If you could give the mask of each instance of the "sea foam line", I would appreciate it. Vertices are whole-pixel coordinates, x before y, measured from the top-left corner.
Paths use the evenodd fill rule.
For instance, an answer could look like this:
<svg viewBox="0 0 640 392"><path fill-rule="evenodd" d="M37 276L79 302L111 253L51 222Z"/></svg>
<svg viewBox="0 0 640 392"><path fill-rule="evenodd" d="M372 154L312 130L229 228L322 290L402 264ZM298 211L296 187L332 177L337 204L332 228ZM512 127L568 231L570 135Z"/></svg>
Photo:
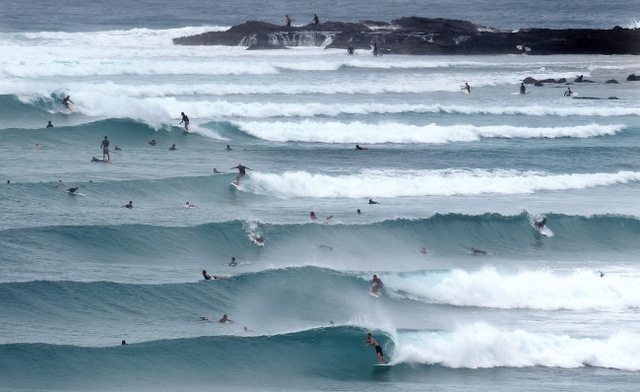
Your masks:
<svg viewBox="0 0 640 392"><path fill-rule="evenodd" d="M640 370L640 358L636 355L640 347L640 335L633 332L619 332L603 339L577 338L562 334L528 332L522 329L510 330L503 330L485 323L479 322L457 328L450 332L419 332L398 334L392 358L394 363L431 364L440 364L447 367L458 368L528 367L539 366L566 368L576 368L586 366L592 366L635 371Z"/></svg>
<svg viewBox="0 0 640 392"><path fill-rule="evenodd" d="M457 169L441 170L401 171L365 171L361 173L348 175L332 175L299 171L287 172L280 174L253 172L245 184L246 189L257 193L285 197L346 198L442 196L492 194L525 194L543 191L551 191L588 188L600 186L608 186L640 181L640 172L622 171L611 173L582 173L554 174L543 172L508 170Z"/></svg>
<svg viewBox="0 0 640 392"><path fill-rule="evenodd" d="M604 125L594 124L565 127L523 127L507 125L479 126L464 124L445 126L435 124L421 125L412 125L395 122L368 123L358 122L345 123L332 121L322 122L305 120L301 122L285 122L281 121L267 122L234 122L238 127L245 132L257 138L270 141L283 142L355 143L379 144L386 143L429 143L438 144L442 143L478 141L482 138L563 138L567 137L580 138L585 138L608 135L613 135L625 129L625 125Z"/></svg>

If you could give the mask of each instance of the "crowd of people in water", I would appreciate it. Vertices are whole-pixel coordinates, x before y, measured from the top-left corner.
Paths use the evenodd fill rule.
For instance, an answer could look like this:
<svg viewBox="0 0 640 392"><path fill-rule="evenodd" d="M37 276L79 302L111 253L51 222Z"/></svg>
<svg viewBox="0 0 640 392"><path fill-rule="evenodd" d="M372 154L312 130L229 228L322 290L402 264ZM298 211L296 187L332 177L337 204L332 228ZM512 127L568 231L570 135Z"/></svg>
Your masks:
<svg viewBox="0 0 640 392"><path fill-rule="evenodd" d="M380 364L388 364L387 360L384 356L382 349L370 332L365 341L365 345L374 347ZM110 143L108 136L105 136L100 145L103 154L101 159L93 157L91 162L109 163L111 160L109 147ZM377 298L384 285L380 277L374 274L369 284L370 293ZM234 185L240 185L240 179L246 176L246 171L252 169L240 163L229 169L237 169L238 173ZM203 281L212 281L229 279L231 275L211 275L206 270L202 270ZM61 180L53 187L74 194L79 190L80 186L66 187ZM249 239L255 244L262 246L266 243L263 235L252 232ZM182 111L180 124L184 124L185 133L189 131L189 117ZM477 255L491 255L495 254L471 246L470 253ZM534 222L534 226L539 230L545 227L548 218L545 217L541 220ZM226 324L235 322L225 313L217 322ZM228 264L231 268L244 264L237 261L235 257L232 257ZM68 94L63 100L63 104L68 110L72 110L68 104L73 102ZM319 219L315 212L311 211L309 215L311 221L318 221ZM187 201L183 208L190 209L199 208L195 205ZM120 207L133 210L133 200ZM334 215L328 215L322 222L327 225ZM424 247L419 251L423 256L431 253ZM294 20L287 15L285 20L289 27ZM369 205L381 204L371 198L367 200ZM318 245L320 249L333 250L329 245ZM369 149L356 144L355 149L361 151ZM319 24L319 18L314 14L313 24ZM526 93L524 81L521 85L521 94ZM153 146L157 144L154 138L147 143ZM466 83L462 88L470 92L470 86ZM572 92L569 87L564 96L571 96ZM176 145L172 144L169 151L177 151ZM202 315L200 319L204 321L210 321L208 317ZM232 151L231 145L226 145L225 151ZM242 330L246 332L254 332L246 326ZM53 125L50 120L46 127L51 129ZM213 167L213 174L222 173ZM122 151L119 147L115 145L114 151ZM356 213L361 216L362 211L357 208ZM126 341L122 340L121 345L128 345ZM377 51L377 46L374 46L374 51ZM8 179L7 184L12 183ZM334 324L332 319L330 325ZM602 277L605 273L600 273Z"/></svg>

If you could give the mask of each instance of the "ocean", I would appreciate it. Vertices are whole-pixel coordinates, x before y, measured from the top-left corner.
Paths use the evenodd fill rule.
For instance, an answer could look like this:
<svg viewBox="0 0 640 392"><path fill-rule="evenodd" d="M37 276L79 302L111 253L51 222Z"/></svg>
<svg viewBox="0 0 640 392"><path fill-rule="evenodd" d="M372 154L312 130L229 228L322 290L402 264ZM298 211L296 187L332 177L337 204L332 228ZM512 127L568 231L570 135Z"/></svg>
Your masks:
<svg viewBox="0 0 640 392"><path fill-rule="evenodd" d="M311 22L314 12L324 21L387 20L408 16L453 18L499 29L640 27L637 5L629 2L473 1L345 1L328 3L183 1L91 2L37 0L5 4L0 18L0 391L372 391L635 391L640 380L640 241L640 158L640 82L625 81L629 74L640 74L640 61L634 56L558 55L513 54L485 56L379 56L309 45L282 50L246 51L244 47L174 46L172 38L225 29L251 19L279 24L288 13L299 27ZM569 85L581 99L564 98L565 84L528 85L529 94L518 94L521 79L574 79L582 75L588 82ZM370 331L392 366L379 367L374 348L363 344ZM373 273L385 282L378 299L368 294ZM101 141L109 137L111 163L90 162L102 158ZM543 236L531 223L544 217L551 232ZM234 187L239 163L251 169ZM180 113L190 116L189 133L184 133ZM202 270L227 279L203 281ZM73 102L69 111L60 103L67 94ZM73 195L54 186L80 187ZM465 81L471 85L471 94L460 93ZM216 322L226 313L233 323Z"/></svg>

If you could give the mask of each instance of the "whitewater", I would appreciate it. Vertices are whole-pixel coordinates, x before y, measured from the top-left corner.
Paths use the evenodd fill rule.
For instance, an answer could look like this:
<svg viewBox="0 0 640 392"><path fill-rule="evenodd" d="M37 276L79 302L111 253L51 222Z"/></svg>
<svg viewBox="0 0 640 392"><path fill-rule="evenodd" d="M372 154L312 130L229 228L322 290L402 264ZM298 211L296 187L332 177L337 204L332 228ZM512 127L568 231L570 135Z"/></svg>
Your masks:
<svg viewBox="0 0 640 392"><path fill-rule="evenodd" d="M243 46L175 46L172 38L225 29L252 19L278 24L290 13L302 27L317 13L322 20L350 22L416 16L464 19L496 29L638 27L634 6L623 2L552 4L508 1L433 3L425 16L423 4L401 0L371 4L358 1L325 4L184 2L88 3L82 9L66 0L54 6L38 0L32 4L8 4L0 18L0 391L192 391L199 390L266 391L464 390L493 391L635 391L640 380L640 323L639 206L640 84L625 79L640 70L635 56L552 55L514 54L494 56L375 56L363 49L352 55L313 41L284 50L248 50ZM371 331L392 366L378 367L374 348L362 344ZM526 85L530 94L518 95L520 81L525 78L567 80L567 84ZM378 299L367 294L374 273L385 283ZM100 144L106 135L110 141L110 163L90 162L103 156ZM553 236L544 236L532 223L545 217ZM250 168L235 188L238 163ZM592 100L563 97L567 87ZM190 117L188 134L181 123L181 111ZM60 103L68 94L73 102L69 111ZM77 195L53 187L80 187ZM204 281L202 271L225 279ZM465 81L471 85L471 94L460 93ZM581 18L567 17L582 6ZM218 323L224 313L234 322Z"/></svg>

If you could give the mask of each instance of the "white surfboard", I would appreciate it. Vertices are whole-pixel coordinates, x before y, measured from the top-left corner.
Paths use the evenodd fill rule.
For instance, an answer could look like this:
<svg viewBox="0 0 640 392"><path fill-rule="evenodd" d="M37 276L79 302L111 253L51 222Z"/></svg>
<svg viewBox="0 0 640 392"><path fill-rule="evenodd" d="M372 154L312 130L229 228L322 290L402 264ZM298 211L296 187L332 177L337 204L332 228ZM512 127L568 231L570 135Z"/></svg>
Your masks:
<svg viewBox="0 0 640 392"><path fill-rule="evenodd" d="M525 46L525 49L524 47L525 52L530 52L531 50L531 48ZM517 45L516 48L520 51L522 51L522 45Z"/></svg>
<svg viewBox="0 0 640 392"><path fill-rule="evenodd" d="M525 95L523 94L522 94L519 92L512 92L511 95ZM532 92L530 91L526 91L525 94L530 94Z"/></svg>
<svg viewBox="0 0 640 392"><path fill-rule="evenodd" d="M379 294L374 293L370 291L369 293L372 297L379 298Z"/></svg>
<svg viewBox="0 0 640 392"><path fill-rule="evenodd" d="M241 189L240 188L239 184L237 184L234 182L233 181L230 185L237 189Z"/></svg>
<svg viewBox="0 0 640 392"><path fill-rule="evenodd" d="M540 234L546 237L553 237L554 235L554 233L546 226L541 227L543 228L539 228L536 226L534 221L532 221L531 224L533 228L537 230Z"/></svg>
<svg viewBox="0 0 640 392"><path fill-rule="evenodd" d="M379 363L377 364L373 364L374 367L391 367L392 365L388 363L384 364Z"/></svg>
<svg viewBox="0 0 640 392"><path fill-rule="evenodd" d="M69 193L71 195L75 195L79 196L86 197L86 195L78 192L71 192L67 191L67 193Z"/></svg>

